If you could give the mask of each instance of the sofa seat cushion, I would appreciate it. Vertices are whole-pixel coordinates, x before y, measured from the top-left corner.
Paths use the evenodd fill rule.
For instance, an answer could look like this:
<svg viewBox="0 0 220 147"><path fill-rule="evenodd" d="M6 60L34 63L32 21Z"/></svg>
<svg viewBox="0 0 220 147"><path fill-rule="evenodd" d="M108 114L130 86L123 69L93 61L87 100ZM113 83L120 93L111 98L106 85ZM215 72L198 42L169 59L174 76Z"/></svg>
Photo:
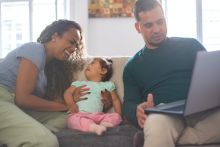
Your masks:
<svg viewBox="0 0 220 147"><path fill-rule="evenodd" d="M220 147L220 144L211 144L207 145L180 145L176 147Z"/></svg>
<svg viewBox="0 0 220 147"><path fill-rule="evenodd" d="M85 132L77 131L79 130L74 130L64 129L59 132L56 134L58 138L60 145L60 147L133 147L133 138L134 134L138 131L138 129L130 125L126 125L128 124L124 125L121 125L117 127L111 128L109 128L106 132L106 133L101 136L98 136L95 134Z"/></svg>
<svg viewBox="0 0 220 147"><path fill-rule="evenodd" d="M144 141L144 135L143 131L138 131L134 136L134 143L133 141L134 145L133 147L143 147ZM212 144L200 145L176 145L176 147L220 147L220 143L214 143L216 144Z"/></svg>

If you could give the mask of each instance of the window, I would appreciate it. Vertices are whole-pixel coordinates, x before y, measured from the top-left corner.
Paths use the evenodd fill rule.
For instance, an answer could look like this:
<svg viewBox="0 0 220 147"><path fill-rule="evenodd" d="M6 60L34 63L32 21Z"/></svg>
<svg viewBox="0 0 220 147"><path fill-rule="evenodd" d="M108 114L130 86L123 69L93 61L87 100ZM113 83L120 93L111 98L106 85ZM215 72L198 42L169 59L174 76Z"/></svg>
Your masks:
<svg viewBox="0 0 220 147"><path fill-rule="evenodd" d="M219 50L220 50L220 28L219 30L220 22L220 6L219 8L220 1L218 0L181 0L183 1L177 0L162 0L162 1L167 19L168 32L168 36L192 37L201 41L201 43L205 46L208 51Z"/></svg>
<svg viewBox="0 0 220 147"><path fill-rule="evenodd" d="M32 41L36 41L37 38L45 27L47 25L56 19L63 18L65 18L65 13L64 8L66 1L67 0L0 0L0 23L1 21L0 28L0 58L5 57L8 53L9 52L22 44L26 42Z"/></svg>
<svg viewBox="0 0 220 147"><path fill-rule="evenodd" d="M167 6L166 4L165 14L167 18L168 32L168 36L191 37L195 38L197 37L196 30L196 9L195 11L196 5L196 0L167 0ZM183 9L184 7L184 11Z"/></svg>
<svg viewBox="0 0 220 147"><path fill-rule="evenodd" d="M20 42L25 42L29 41L29 24L28 19L29 17L28 2L22 1L18 1L20 2L2 2L1 5L1 30L1 55L2 57L6 56L8 52L9 52L16 47L18 46L16 45L22 43ZM17 38L17 34L21 36L21 38ZM19 12L19 18L18 15L14 15L17 13L18 14Z"/></svg>
<svg viewBox="0 0 220 147"><path fill-rule="evenodd" d="M211 51L212 50L220 50L220 28L219 30L220 22L220 6L219 8L220 1L218 0L203 0L202 7L202 12L203 20L202 18L203 30L203 43L207 48L207 49Z"/></svg>

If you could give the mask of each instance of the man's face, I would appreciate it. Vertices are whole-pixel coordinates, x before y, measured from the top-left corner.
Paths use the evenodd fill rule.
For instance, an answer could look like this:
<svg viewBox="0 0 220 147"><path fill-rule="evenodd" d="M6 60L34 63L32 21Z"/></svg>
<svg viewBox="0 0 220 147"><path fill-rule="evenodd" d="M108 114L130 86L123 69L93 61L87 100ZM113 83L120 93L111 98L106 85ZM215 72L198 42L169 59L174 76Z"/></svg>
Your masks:
<svg viewBox="0 0 220 147"><path fill-rule="evenodd" d="M143 37L145 41L147 47L151 49L157 48L161 42L162 43L166 38L167 32L167 28L165 19L164 14L160 6L158 6L153 9L149 11L140 12L139 15L140 21L136 22L135 26L137 31L142 34Z"/></svg>

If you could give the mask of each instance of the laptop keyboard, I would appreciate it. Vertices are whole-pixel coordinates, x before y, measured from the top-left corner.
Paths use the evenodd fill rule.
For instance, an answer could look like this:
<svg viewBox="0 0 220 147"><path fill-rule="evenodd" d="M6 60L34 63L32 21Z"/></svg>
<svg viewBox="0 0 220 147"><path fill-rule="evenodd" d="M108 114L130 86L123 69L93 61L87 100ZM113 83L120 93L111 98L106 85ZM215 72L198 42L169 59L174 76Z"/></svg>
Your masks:
<svg viewBox="0 0 220 147"><path fill-rule="evenodd" d="M170 108L166 108L165 110L172 111L183 111L184 109L184 105L180 105L175 107Z"/></svg>

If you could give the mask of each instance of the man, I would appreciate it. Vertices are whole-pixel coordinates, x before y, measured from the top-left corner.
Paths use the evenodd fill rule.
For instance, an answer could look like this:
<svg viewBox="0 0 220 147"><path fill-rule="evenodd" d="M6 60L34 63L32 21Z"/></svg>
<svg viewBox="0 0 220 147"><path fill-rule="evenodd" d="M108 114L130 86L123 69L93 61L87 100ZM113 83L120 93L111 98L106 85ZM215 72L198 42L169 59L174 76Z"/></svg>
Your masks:
<svg viewBox="0 0 220 147"><path fill-rule="evenodd" d="M199 115L193 116L194 119L187 119L187 126L185 129L185 124L182 118L173 116L158 114L147 115L143 112L145 108L164 103L172 102L186 98L189 86L195 59L197 52L205 49L197 40L190 38L179 38L175 37L169 38L167 36L167 28L163 10L159 2L155 0L136 0L134 12L136 20L135 27L138 33L142 35L145 42L145 46L131 58L125 67L123 76L124 86L124 95L123 112L128 121L144 129L144 138L145 140L144 147L175 147L176 142L183 144L187 143L194 144L199 144L220 141L220 129L214 129L220 121L211 121L215 118L220 118L220 111L214 111ZM208 119L212 123L205 123ZM210 133L205 132L208 127ZM208 115L210 113L213 115Z"/></svg>

